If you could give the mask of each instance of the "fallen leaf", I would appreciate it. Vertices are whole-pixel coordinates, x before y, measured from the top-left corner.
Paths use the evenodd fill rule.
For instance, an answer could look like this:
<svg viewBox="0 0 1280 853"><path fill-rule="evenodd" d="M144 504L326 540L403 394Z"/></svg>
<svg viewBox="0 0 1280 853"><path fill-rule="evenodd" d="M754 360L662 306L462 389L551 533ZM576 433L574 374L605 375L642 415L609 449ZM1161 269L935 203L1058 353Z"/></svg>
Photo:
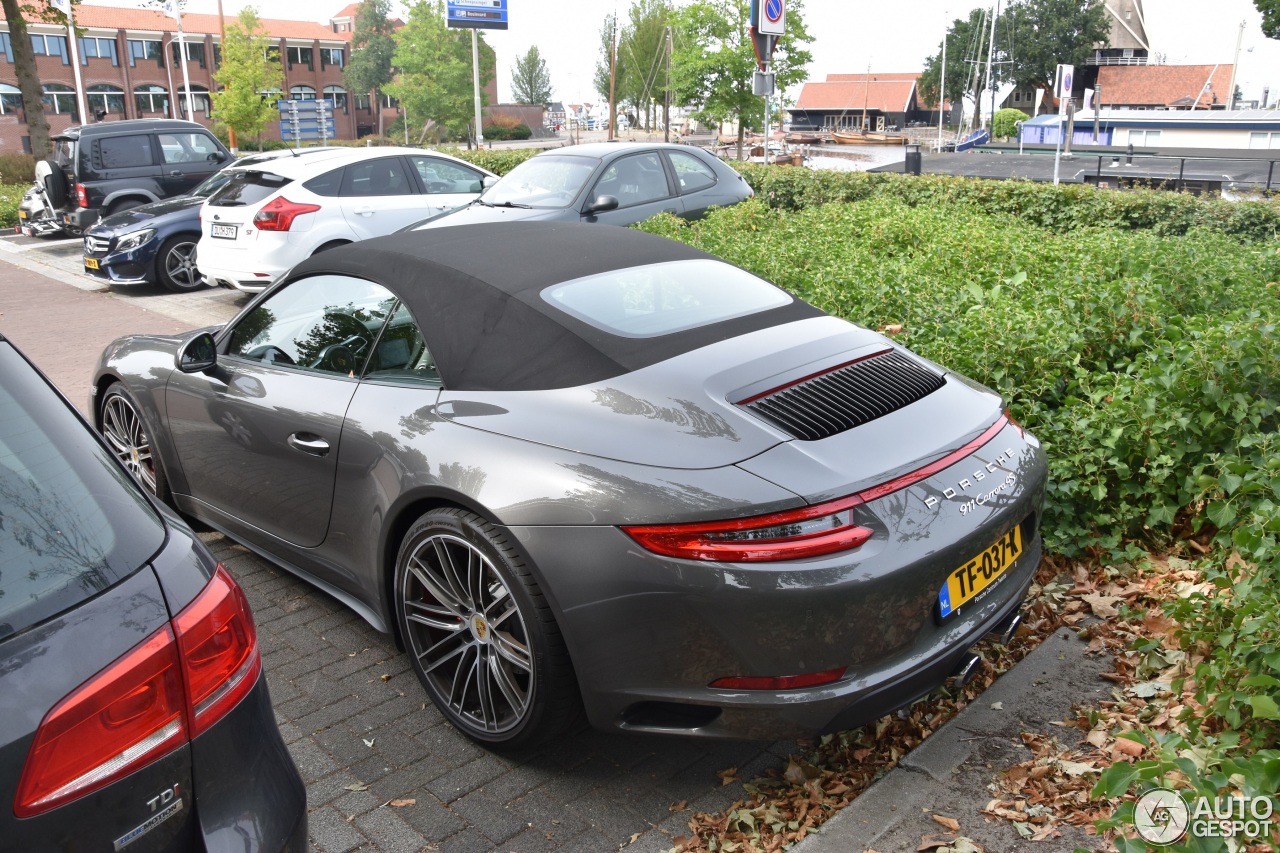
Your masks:
<svg viewBox="0 0 1280 853"><path fill-rule="evenodd" d="M1125 738L1118 738L1113 747L1116 750L1127 755L1135 757L1142 755L1146 748L1141 744Z"/></svg>
<svg viewBox="0 0 1280 853"><path fill-rule="evenodd" d="M376 740L376 738L372 739L363 739L363 741L367 747L372 748Z"/></svg>
<svg viewBox="0 0 1280 853"><path fill-rule="evenodd" d="M416 804L416 798L405 798L401 799L394 799L388 802L393 807L402 807L414 805Z"/></svg>
<svg viewBox="0 0 1280 853"><path fill-rule="evenodd" d="M931 815L933 821L952 831L958 831L960 827L959 823L956 819L936 814Z"/></svg>
<svg viewBox="0 0 1280 853"><path fill-rule="evenodd" d="M356 792L367 791L369 786L361 782L357 782L345 786L345 790Z"/></svg>
<svg viewBox="0 0 1280 853"><path fill-rule="evenodd" d="M738 768L734 767L717 772L717 774L721 781L721 785L727 785L737 781Z"/></svg>
<svg viewBox="0 0 1280 853"><path fill-rule="evenodd" d="M631 835L627 843L629 844L633 844L639 839L642 834L641 832L636 832Z"/></svg>
<svg viewBox="0 0 1280 853"><path fill-rule="evenodd" d="M386 682L390 680L391 676L388 674L384 674L380 676L381 681Z"/></svg>
<svg viewBox="0 0 1280 853"><path fill-rule="evenodd" d="M683 800L676 802L669 805L669 811L674 812L678 812L686 810L688 808L688 804L686 800Z"/></svg>
<svg viewBox="0 0 1280 853"><path fill-rule="evenodd" d="M916 849L917 853L924 853L924 851L935 850L941 848L949 847L955 839L951 836L933 835L923 835L920 843Z"/></svg>
<svg viewBox="0 0 1280 853"><path fill-rule="evenodd" d="M1082 596L1082 600L1088 604L1094 615L1100 618L1112 618L1118 616L1119 612L1114 605L1121 600L1116 596L1105 596L1097 593Z"/></svg>
<svg viewBox="0 0 1280 853"><path fill-rule="evenodd" d="M990 704L990 708L994 710L1003 710L1003 706L1002 702L995 702Z"/></svg>

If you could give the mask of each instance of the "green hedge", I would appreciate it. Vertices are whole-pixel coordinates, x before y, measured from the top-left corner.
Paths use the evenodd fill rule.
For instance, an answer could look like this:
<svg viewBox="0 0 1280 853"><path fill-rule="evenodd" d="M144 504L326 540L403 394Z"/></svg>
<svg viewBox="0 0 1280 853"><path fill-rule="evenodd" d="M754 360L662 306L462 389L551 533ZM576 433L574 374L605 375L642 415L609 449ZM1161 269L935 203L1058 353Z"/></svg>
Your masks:
<svg viewBox="0 0 1280 853"><path fill-rule="evenodd" d="M652 219L644 228L689 242L772 280L825 310L872 328L902 323L907 346L1002 392L1018 417L1044 441L1052 465L1045 535L1050 548L1064 554L1117 551L1129 543L1168 543L1176 516L1200 496L1197 479L1216 455L1236 448L1243 437L1276 429L1280 384L1280 349L1274 345L1280 258L1275 243L1248 246L1204 227L1178 239L1147 231L1095 228L1064 234L1006 214L983 214L970 200L952 199L921 205L917 199L879 192L859 203L834 203L797 211L772 210L758 200L716 212L690 227L673 218Z"/></svg>
<svg viewBox="0 0 1280 853"><path fill-rule="evenodd" d="M844 172L751 164L734 164L766 205L788 210L798 210L833 202L859 201L875 197L894 197L910 205L969 204L981 212L1014 214L1023 222L1058 231L1100 227L1151 231L1163 235L1184 235L1200 229L1216 231L1249 241L1275 240L1280 233L1280 200L1238 202L1156 190L1112 191L1076 184L1059 186L1022 180L993 181L941 175L910 176L898 173Z"/></svg>

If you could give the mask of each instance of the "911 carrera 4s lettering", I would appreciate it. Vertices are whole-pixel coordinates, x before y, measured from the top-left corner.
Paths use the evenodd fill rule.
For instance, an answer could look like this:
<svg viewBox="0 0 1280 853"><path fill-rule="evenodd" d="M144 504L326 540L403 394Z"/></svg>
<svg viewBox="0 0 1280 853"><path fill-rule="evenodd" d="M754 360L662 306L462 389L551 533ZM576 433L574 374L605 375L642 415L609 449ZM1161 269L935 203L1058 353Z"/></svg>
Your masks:
<svg viewBox="0 0 1280 853"><path fill-rule="evenodd" d="M950 500L956 498L963 492L986 479L988 474L993 474L1002 469L1013 457L1014 449L1008 448L993 460L971 474L972 480L968 477L960 479L956 488L943 489L943 498ZM961 509L961 513L967 513L976 505L983 505L997 494L1008 489L1016 478L1014 474L1010 473L1000 487L985 494L976 499L965 504ZM930 496L925 499L926 507L931 509L939 503L937 496Z"/></svg>

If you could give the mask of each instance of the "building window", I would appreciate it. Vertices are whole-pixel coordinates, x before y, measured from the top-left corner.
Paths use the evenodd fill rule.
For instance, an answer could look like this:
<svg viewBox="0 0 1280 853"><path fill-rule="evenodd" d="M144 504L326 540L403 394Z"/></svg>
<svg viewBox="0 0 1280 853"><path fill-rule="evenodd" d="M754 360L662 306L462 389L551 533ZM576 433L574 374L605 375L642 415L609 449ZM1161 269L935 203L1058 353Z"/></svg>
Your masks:
<svg viewBox="0 0 1280 853"><path fill-rule="evenodd" d="M156 113L169 114L169 94L164 87L152 84L135 87L134 92L136 109L140 115L144 113Z"/></svg>
<svg viewBox="0 0 1280 853"><path fill-rule="evenodd" d="M101 113L108 114L123 114L125 110L125 95L123 89L109 84L95 84L86 88L86 106L91 116L96 116Z"/></svg>
<svg viewBox="0 0 1280 853"><path fill-rule="evenodd" d="M53 83L43 85L45 112L50 113L71 115L74 119L79 120L74 89L64 84Z"/></svg>
<svg viewBox="0 0 1280 853"><path fill-rule="evenodd" d="M1130 130L1129 135L1129 143L1136 146L1152 146L1158 143L1161 131L1157 130Z"/></svg>
<svg viewBox="0 0 1280 853"><path fill-rule="evenodd" d="M280 57L279 46L273 45L265 49L264 54L264 61L271 63L280 63Z"/></svg>
<svg viewBox="0 0 1280 853"><path fill-rule="evenodd" d="M312 87L304 85L300 85L290 88L290 98L294 100L316 100L316 90Z"/></svg>
<svg viewBox="0 0 1280 853"><path fill-rule="evenodd" d="M10 35L7 31L0 34L0 49L2 49L8 62L12 63L14 60L12 49L12 44Z"/></svg>
<svg viewBox="0 0 1280 853"><path fill-rule="evenodd" d="M193 84L191 88L191 99L194 109L198 113L203 113L207 119L210 108L210 102L207 88ZM187 100L185 87L178 87L177 102L180 118L195 120L187 114Z"/></svg>
<svg viewBox="0 0 1280 853"><path fill-rule="evenodd" d="M130 65L135 67L138 60L154 60L158 66L163 67L164 65L162 42L157 40L135 40L129 39L127 43Z"/></svg>
<svg viewBox="0 0 1280 853"><path fill-rule="evenodd" d="M60 57L64 65L69 65L67 41L65 36L55 36L31 34L33 53L38 56L56 56Z"/></svg>
<svg viewBox="0 0 1280 853"><path fill-rule="evenodd" d="M182 44L187 61L193 61L198 63L201 68L206 68L204 44L201 42L186 41L185 38ZM179 43L173 40L170 44L172 57L175 64L179 62L179 53L178 55Z"/></svg>
<svg viewBox="0 0 1280 853"><path fill-rule="evenodd" d="M353 95L355 108L366 112L370 110L370 96L367 94Z"/></svg>
<svg viewBox="0 0 1280 853"><path fill-rule="evenodd" d="M340 68L344 67L344 52L343 48L322 48L319 49L322 69L329 66L334 66Z"/></svg>
<svg viewBox="0 0 1280 853"><path fill-rule="evenodd" d="M288 67L292 68L296 65L303 65L309 70L314 70L313 63L313 49L310 47L293 47L291 46L287 48Z"/></svg>
<svg viewBox="0 0 1280 853"><path fill-rule="evenodd" d="M215 69L221 69L222 57L221 45L215 42L212 46L212 50L214 66Z"/></svg>
<svg viewBox="0 0 1280 853"><path fill-rule="evenodd" d="M1249 149L1280 149L1280 132L1250 132Z"/></svg>
<svg viewBox="0 0 1280 853"><path fill-rule="evenodd" d="M342 87L331 85L324 88L323 92L324 98L332 100L335 112L340 111L347 114L348 108L347 93Z"/></svg>
<svg viewBox="0 0 1280 853"><path fill-rule="evenodd" d="M22 108L23 104L20 90L16 87L9 84L0 83L0 114L8 115L17 113Z"/></svg>
<svg viewBox="0 0 1280 853"><path fill-rule="evenodd" d="M88 58L97 58L110 59L113 66L119 65L116 40L112 38L85 37L78 39L81 65L88 65Z"/></svg>

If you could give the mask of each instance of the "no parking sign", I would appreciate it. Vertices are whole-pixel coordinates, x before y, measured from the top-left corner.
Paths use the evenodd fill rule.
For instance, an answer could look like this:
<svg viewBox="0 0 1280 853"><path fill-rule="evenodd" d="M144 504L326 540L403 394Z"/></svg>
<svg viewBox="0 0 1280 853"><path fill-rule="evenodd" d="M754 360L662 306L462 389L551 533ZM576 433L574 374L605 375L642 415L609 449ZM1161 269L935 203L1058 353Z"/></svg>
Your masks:
<svg viewBox="0 0 1280 853"><path fill-rule="evenodd" d="M786 0L753 0L751 10L751 25L758 33L765 35L782 36L785 32L785 14Z"/></svg>

